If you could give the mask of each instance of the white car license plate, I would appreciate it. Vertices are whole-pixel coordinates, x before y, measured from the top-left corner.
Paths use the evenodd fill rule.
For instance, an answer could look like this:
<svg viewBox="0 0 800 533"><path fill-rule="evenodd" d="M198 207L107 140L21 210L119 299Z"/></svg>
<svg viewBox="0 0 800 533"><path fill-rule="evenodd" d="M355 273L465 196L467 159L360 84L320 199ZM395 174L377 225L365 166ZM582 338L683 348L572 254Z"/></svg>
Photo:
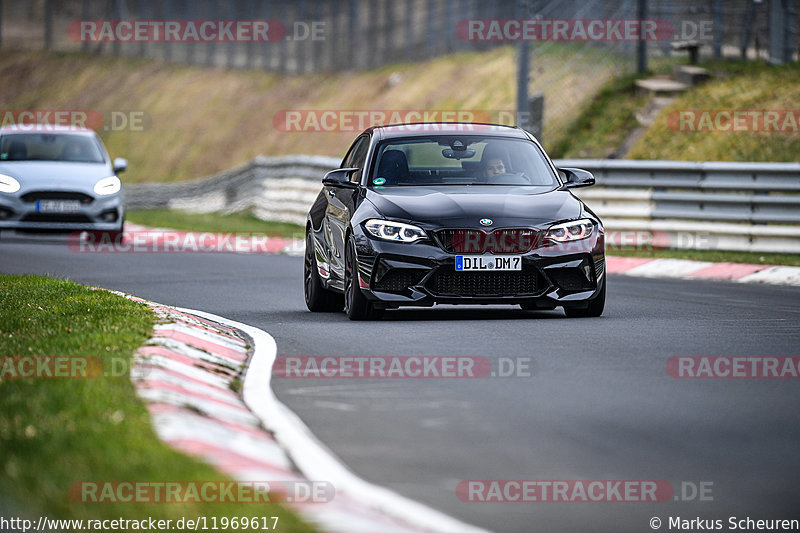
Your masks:
<svg viewBox="0 0 800 533"><path fill-rule="evenodd" d="M491 255L471 256L457 255L455 263L455 271L518 271L522 269L522 260L521 256L515 255Z"/></svg>
<svg viewBox="0 0 800 533"><path fill-rule="evenodd" d="M39 200L37 203L37 212L44 213L72 213L80 211L81 205L79 200Z"/></svg>

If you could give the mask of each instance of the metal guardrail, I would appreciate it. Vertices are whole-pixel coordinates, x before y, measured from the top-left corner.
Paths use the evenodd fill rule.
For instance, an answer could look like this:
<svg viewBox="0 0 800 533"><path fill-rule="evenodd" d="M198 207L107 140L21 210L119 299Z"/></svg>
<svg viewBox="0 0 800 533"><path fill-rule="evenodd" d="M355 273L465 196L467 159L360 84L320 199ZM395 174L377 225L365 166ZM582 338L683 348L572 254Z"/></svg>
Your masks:
<svg viewBox="0 0 800 533"><path fill-rule="evenodd" d="M603 220L608 232L618 235L622 232L646 232L657 237L659 245L681 248L800 253L800 163L749 163L571 159L554 161L557 166L583 168L593 172L597 180L596 187L574 190ZM200 212L222 212L251 211L260 218L303 224L308 210L321 187L321 179L325 172L340 165L337 158L314 156L259 157L245 165L204 179L183 183L130 185L125 188L129 209L166 208Z"/></svg>
<svg viewBox="0 0 800 533"><path fill-rule="evenodd" d="M229 212L251 211L261 219L304 224L307 212L321 188L321 178L328 170L338 167L341 159L328 157L299 155L295 156L272 157L258 156L245 165L205 178L188 182L143 184L126 186L126 200L128 209L155 209L162 208L199 212Z"/></svg>
<svg viewBox="0 0 800 533"><path fill-rule="evenodd" d="M615 230L659 232L670 247L748 251L800 253L800 163L745 163L620 160L558 160L557 166L575 166L592 171L598 181L596 187L574 191L604 220L606 227Z"/></svg>

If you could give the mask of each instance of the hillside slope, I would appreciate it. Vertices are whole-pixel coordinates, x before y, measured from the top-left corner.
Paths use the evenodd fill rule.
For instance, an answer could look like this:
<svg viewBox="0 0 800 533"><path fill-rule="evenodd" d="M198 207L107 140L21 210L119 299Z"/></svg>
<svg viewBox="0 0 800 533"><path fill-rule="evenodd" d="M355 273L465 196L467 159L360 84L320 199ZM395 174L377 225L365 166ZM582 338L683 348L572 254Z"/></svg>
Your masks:
<svg viewBox="0 0 800 533"><path fill-rule="evenodd" d="M397 64L374 71L296 76L283 76L261 71L232 71L198 68L154 61L75 54L0 51L0 110L95 110L103 114L108 127L112 112L139 113L145 117L143 130L99 131L112 155L128 157L131 169L123 176L127 182L184 180L209 175L243 163L256 155L313 154L341 156L357 133L353 131L298 133L280 131L272 121L287 110L314 110L433 111L474 110L477 117L512 124L515 95L515 73L513 48L507 47L484 53L464 53L421 63ZM577 52L574 48L554 46L536 58L532 91L543 90L546 100L546 133L560 131L565 123L576 116L579 102L587 101L617 68L610 59L602 63L590 52ZM574 72L595 72L589 84ZM567 58L571 68L563 68Z"/></svg>
<svg viewBox="0 0 800 533"><path fill-rule="evenodd" d="M98 129L113 156L128 157L131 169L122 176L126 182L177 181L206 176L244 163L257 155L313 154L341 156L359 128L318 132L285 132L280 126L287 111L306 110L338 112L340 118L355 110L418 112L466 111L481 119L513 124L515 72L513 47L505 47L482 53L462 53L422 63L399 63L375 71L286 76L260 71L232 71L192 67L149 60L57 53L0 51L0 110L89 110L101 114L109 127L113 114L129 117L136 114L144 118L144 128ZM793 132L738 132L676 131L672 117L685 110L796 110L800 107L800 65L773 67L759 63L719 63L710 65L715 77L707 84L682 96L659 116L627 157L646 159L761 161L798 161L800 134ZM534 56L530 90L545 93L544 146L556 157L608 157L637 124L632 115L646 101L632 92L633 76L614 78L621 66L608 57L566 45L551 45Z"/></svg>
<svg viewBox="0 0 800 533"><path fill-rule="evenodd" d="M759 62L739 63L718 63L707 65L715 77L706 84L682 95L672 104L662 110L644 136L637 141L628 154L628 158L645 159L800 162L800 62L776 67Z"/></svg>

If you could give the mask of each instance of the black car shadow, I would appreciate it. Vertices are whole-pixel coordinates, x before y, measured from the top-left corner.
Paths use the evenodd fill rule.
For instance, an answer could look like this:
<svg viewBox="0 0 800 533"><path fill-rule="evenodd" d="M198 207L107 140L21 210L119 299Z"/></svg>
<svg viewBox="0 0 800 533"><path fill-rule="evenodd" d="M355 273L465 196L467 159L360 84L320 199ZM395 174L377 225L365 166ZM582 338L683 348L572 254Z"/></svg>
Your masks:
<svg viewBox="0 0 800 533"><path fill-rule="evenodd" d="M423 307L415 307L387 310L382 317L374 322L454 321L497 320L537 320L562 319L566 318L562 309L529 311L511 307L476 307L440 306L431 308ZM283 320L289 319L304 322L350 322L343 312L315 313L306 310L276 311L276 316ZM259 316L263 318L264 314L260 312Z"/></svg>
<svg viewBox="0 0 800 533"><path fill-rule="evenodd" d="M18 231L20 230L0 230L0 242L26 244L61 245L65 245L72 231L32 230Z"/></svg>

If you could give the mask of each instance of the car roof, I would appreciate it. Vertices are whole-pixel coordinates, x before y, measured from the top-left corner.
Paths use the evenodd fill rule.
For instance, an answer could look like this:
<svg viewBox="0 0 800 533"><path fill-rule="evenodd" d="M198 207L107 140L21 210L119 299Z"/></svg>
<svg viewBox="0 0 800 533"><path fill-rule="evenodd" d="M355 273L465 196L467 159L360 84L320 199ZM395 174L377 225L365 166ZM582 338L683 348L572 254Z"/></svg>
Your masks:
<svg viewBox="0 0 800 533"><path fill-rule="evenodd" d="M487 123L431 122L421 122L417 123L394 124L369 127L363 133L376 133L381 139L417 137L425 137L438 134L445 135L459 134L466 135L477 135L503 137L514 137L522 139L529 139L527 133L520 128L511 126Z"/></svg>
<svg viewBox="0 0 800 533"><path fill-rule="evenodd" d="M6 134L27 133L52 133L56 134L67 133L76 133L88 135L92 135L96 134L93 130L81 127L73 126L66 126L47 124L17 124L0 127L0 135Z"/></svg>

